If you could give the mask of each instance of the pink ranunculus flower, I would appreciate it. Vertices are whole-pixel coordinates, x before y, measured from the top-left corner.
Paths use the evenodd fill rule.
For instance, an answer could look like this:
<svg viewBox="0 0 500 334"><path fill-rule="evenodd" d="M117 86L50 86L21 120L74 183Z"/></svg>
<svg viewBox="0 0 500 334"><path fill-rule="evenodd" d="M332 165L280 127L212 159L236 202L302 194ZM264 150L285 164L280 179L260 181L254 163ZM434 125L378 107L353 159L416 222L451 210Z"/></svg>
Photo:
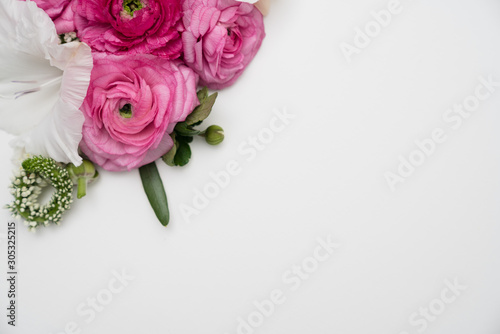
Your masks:
<svg viewBox="0 0 500 334"><path fill-rule="evenodd" d="M93 161L107 170L114 171L131 170L156 160L169 151L173 145L170 135L177 122L184 121L187 116L199 103L196 95L197 75L190 69L179 61L172 61L150 55L118 56L95 54L94 59L94 67L91 74L91 82L85 99L81 109L85 117L83 128L83 138L79 148Z"/></svg>
<svg viewBox="0 0 500 334"><path fill-rule="evenodd" d="M71 4L72 0L33 0L37 5L37 6L45 11L53 21L55 25L57 33L61 34L75 31L74 19L74 15Z"/></svg>
<svg viewBox="0 0 500 334"><path fill-rule="evenodd" d="M239 2L235 0L184 0L183 5L184 14L183 21L185 28L182 37L185 63L200 75L200 84L205 85L212 89L219 89L227 87L234 83L254 57L260 47L265 34L262 13L252 4Z"/></svg>
<svg viewBox="0 0 500 334"><path fill-rule="evenodd" d="M182 29L182 14L180 0L74 0L73 7L75 14L75 25L77 29L77 34L80 40L87 43L95 51L117 54L135 54L139 53L152 54L169 59L176 59L180 57L182 50L182 42L180 36Z"/></svg>

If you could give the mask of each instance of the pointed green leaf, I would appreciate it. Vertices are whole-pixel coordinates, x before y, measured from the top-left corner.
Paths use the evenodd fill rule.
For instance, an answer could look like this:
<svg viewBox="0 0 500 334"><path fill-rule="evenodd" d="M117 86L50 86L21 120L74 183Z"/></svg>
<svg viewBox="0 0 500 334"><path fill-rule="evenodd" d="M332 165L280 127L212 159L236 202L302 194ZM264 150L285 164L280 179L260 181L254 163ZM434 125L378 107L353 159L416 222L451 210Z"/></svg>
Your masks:
<svg viewBox="0 0 500 334"><path fill-rule="evenodd" d="M216 93L212 94L202 101L200 99L200 105L195 108L193 112L189 115L187 117L185 121L188 125L192 125L201 121L205 120L210 114L212 110L214 104L218 95L217 91Z"/></svg>
<svg viewBox="0 0 500 334"><path fill-rule="evenodd" d="M169 212L167 199L163 184L157 168L155 162L150 163L150 164L140 167L139 171L143 186L148 199L157 217L163 226L167 226L169 222Z"/></svg>
<svg viewBox="0 0 500 334"><path fill-rule="evenodd" d="M191 157L191 151L190 147L188 143L184 141L179 141L179 147L177 148L177 152L175 156L174 161L175 165L180 166L185 166L189 161Z"/></svg>
<svg viewBox="0 0 500 334"><path fill-rule="evenodd" d="M201 132L200 131L192 129L186 122L180 122L179 124L178 122L175 128L175 132L183 136L195 136L199 134Z"/></svg>
<svg viewBox="0 0 500 334"><path fill-rule="evenodd" d="M175 166L174 159L177 150L178 144L176 140L176 136L174 131L170 135L173 141L173 146L169 152L162 156L162 160L169 166Z"/></svg>
<svg viewBox="0 0 500 334"><path fill-rule="evenodd" d="M203 87L202 89L197 92L197 97L200 103L201 104L208 96L208 89L207 87Z"/></svg>

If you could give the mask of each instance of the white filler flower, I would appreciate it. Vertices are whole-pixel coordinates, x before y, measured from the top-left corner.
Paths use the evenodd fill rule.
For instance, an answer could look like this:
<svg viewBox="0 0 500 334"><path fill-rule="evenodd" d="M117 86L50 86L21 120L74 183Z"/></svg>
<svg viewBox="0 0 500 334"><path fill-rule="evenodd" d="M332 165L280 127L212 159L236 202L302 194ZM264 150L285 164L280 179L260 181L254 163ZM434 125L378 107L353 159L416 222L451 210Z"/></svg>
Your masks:
<svg viewBox="0 0 500 334"><path fill-rule="evenodd" d="M93 62L90 48L84 43L74 42L61 45L53 23L47 14L32 1L0 0L0 129L17 136L13 144L18 148L24 148L27 153L49 157L60 162L78 165L83 161L78 152L78 146L82 138L83 115L79 110L87 91Z"/></svg>

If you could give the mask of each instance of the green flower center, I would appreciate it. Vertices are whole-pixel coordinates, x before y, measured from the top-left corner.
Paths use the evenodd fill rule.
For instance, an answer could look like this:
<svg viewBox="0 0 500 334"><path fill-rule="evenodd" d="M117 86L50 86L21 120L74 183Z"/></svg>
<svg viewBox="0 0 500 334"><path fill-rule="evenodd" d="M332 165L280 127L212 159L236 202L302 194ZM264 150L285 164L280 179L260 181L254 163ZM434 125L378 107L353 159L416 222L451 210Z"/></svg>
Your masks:
<svg viewBox="0 0 500 334"><path fill-rule="evenodd" d="M131 104L125 104L119 111L121 116L124 118L128 118L127 119L132 117L132 108Z"/></svg>
<svg viewBox="0 0 500 334"><path fill-rule="evenodd" d="M128 13L132 17L134 12L143 8L143 3L139 0L124 0L123 3L123 8L127 14Z"/></svg>

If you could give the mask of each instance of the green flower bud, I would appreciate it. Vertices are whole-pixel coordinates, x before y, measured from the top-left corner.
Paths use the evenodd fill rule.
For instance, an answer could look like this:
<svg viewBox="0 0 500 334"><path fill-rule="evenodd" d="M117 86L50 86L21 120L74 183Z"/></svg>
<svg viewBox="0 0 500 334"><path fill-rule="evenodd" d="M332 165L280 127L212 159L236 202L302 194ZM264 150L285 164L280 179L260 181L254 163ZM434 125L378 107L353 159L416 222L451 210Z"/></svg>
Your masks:
<svg viewBox="0 0 500 334"><path fill-rule="evenodd" d="M91 183L98 177L98 173L95 168L92 162L87 160L83 160L82 165L76 166L73 164L69 164L66 168L70 176L73 183L78 186L77 194L77 198L81 198L85 196L86 192L87 184Z"/></svg>
<svg viewBox="0 0 500 334"><path fill-rule="evenodd" d="M212 125L205 130L204 135L206 142L211 145L217 145L221 143L224 139L224 133L223 129L219 126L215 125Z"/></svg>

